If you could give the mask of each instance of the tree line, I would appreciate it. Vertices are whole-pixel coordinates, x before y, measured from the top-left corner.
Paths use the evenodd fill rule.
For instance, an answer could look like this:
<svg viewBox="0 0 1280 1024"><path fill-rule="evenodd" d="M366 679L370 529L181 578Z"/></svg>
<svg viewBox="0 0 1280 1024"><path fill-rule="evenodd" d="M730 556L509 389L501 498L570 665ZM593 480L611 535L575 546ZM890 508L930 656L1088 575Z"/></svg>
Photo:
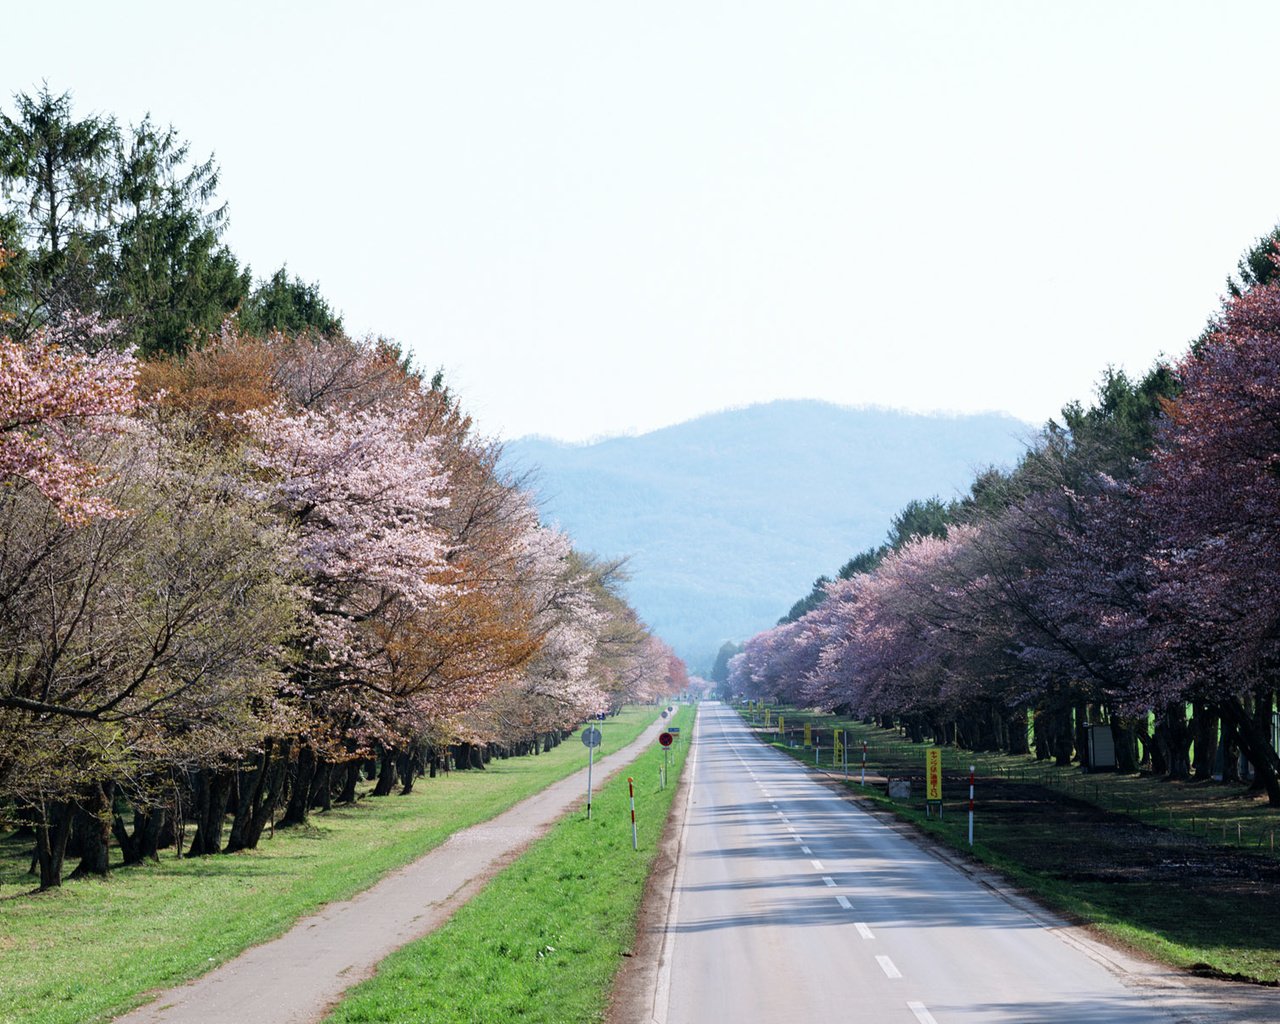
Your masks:
<svg viewBox="0 0 1280 1024"><path fill-rule="evenodd" d="M256 287L217 238L225 210L212 208L217 174L210 161L192 165L176 132L73 116L70 99L43 91L0 119L0 175L6 194L0 250L0 820L28 834L41 890L61 884L68 856L80 858L74 874L107 874L114 846L127 864L155 857L162 848L193 856L253 849L268 828L302 824L313 810L356 799L367 779L375 796L411 791L417 778L555 746L583 718L663 697L688 683L682 665L620 596L623 567L575 550L568 536L541 523L528 491L499 468L500 446L482 435L438 374L428 378L393 342L350 338L317 290L277 274Z"/></svg>
<svg viewBox="0 0 1280 1024"><path fill-rule="evenodd" d="M1280 807L1280 760L1276 748L1280 615L1280 228L1243 257L1220 310L1179 361L1157 364L1139 380L1107 369L1093 404L1072 403L1048 423L1014 469L981 471L963 499L914 501L896 518L886 542L851 559L833 580L823 577L775 628L751 638L721 670L727 692L842 710L905 729L913 739L1027 753L1065 765L1086 759L1089 725L1110 728L1120 770L1148 769L1169 776L1247 780Z"/></svg>

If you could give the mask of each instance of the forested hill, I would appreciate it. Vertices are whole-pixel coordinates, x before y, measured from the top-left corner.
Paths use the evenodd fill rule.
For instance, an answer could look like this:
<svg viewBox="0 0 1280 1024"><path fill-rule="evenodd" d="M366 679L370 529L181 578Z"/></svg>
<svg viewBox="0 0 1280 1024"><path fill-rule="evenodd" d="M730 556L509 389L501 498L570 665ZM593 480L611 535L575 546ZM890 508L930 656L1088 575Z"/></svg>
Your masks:
<svg viewBox="0 0 1280 1024"><path fill-rule="evenodd" d="M833 574L850 556L883 540L892 517L912 498L949 497L966 488L979 467L1015 461L1032 428L1005 415L929 416L877 409L855 409L814 401L780 401L714 414L640 436L612 438L583 446L530 437L508 443L505 459L508 470L536 470L533 486L547 518L567 528L580 546L604 556L632 555L630 597L642 616L695 668L707 668L724 639L742 640L776 621L821 573Z"/></svg>

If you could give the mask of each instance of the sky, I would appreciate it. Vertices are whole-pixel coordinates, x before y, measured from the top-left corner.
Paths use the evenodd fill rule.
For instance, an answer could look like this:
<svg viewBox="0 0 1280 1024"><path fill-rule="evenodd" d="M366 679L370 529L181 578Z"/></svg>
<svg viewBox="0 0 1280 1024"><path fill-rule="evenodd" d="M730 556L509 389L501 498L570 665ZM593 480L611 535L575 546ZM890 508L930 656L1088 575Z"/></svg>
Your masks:
<svg viewBox="0 0 1280 1024"><path fill-rule="evenodd" d="M1280 4L1233 2L714 2L387 2L45 2L7 5L1 99L40 86L73 93L77 110L174 124L198 153L216 153L231 220L225 241L263 277L281 265L320 288L354 333L394 337L427 369L440 368L487 435L510 438L534 433L573 441L649 430L714 410L788 397L924 411L1003 411L1039 424L1072 399L1087 399L1108 364L1140 374L1160 356L1178 357L1216 309L1239 254L1280 220L1280 138L1273 107Z"/></svg>

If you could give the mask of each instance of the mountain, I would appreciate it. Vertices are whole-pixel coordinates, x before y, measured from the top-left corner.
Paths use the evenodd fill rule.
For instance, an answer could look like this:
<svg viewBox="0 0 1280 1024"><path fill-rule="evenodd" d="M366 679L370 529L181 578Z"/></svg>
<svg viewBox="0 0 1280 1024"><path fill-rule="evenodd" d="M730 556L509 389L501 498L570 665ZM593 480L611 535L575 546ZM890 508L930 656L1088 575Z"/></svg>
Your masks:
<svg viewBox="0 0 1280 1024"><path fill-rule="evenodd" d="M531 436L507 444L503 466L513 473L528 472L545 519L566 529L579 547L607 557L631 555L628 596L641 615L696 670L706 670L725 639L741 640L775 623L821 574L832 575L849 557L885 539L892 517L912 498L951 497L966 490L977 469L1016 461L1032 428L1003 414L946 416L838 406L818 401L778 401L712 414L646 434L575 445Z"/></svg>

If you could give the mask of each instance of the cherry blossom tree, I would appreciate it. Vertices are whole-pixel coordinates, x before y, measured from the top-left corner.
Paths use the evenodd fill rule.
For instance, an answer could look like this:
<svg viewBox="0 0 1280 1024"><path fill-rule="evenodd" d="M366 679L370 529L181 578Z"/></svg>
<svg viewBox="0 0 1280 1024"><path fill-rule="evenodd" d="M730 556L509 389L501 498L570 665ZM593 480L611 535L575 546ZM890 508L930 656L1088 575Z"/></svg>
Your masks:
<svg viewBox="0 0 1280 1024"><path fill-rule="evenodd" d="M134 391L136 364L132 355L105 349L93 356L61 349L56 335L44 330L22 344L0 337L0 479L25 482L37 489L69 524L84 524L94 517L112 514L112 506L97 492L102 482L99 472L81 455L80 442L86 434L118 429L121 418L137 408ZM81 327L86 330L109 331L109 327L94 321Z"/></svg>

